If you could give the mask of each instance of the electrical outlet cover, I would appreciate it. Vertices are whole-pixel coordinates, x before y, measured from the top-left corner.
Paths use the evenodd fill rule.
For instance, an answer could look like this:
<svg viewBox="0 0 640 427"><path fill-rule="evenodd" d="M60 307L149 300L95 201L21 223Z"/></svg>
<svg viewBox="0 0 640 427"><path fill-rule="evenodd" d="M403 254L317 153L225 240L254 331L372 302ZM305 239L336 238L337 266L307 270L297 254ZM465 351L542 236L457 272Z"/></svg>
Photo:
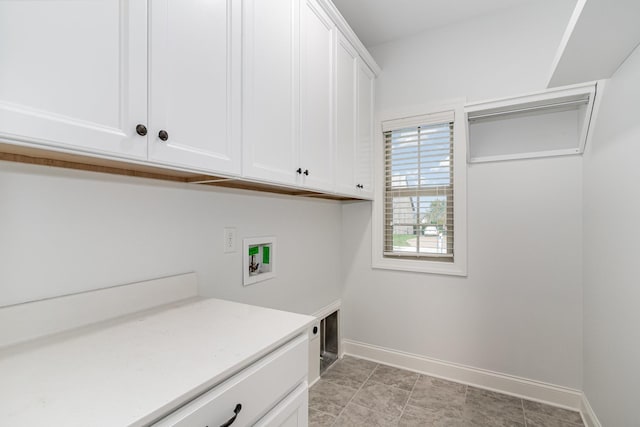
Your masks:
<svg viewBox="0 0 640 427"><path fill-rule="evenodd" d="M224 227L223 247L224 253L231 253L236 252L237 248L236 247L236 228L232 227Z"/></svg>

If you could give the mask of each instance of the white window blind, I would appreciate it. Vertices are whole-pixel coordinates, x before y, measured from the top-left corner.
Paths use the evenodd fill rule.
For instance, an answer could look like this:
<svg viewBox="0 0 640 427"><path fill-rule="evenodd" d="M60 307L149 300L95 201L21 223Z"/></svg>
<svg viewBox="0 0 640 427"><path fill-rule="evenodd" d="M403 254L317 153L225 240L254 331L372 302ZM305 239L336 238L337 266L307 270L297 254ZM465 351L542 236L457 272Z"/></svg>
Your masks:
<svg viewBox="0 0 640 427"><path fill-rule="evenodd" d="M385 148L384 232L384 257L411 257L428 260L453 261L454 251L454 229L453 146L454 112L446 112L383 122Z"/></svg>

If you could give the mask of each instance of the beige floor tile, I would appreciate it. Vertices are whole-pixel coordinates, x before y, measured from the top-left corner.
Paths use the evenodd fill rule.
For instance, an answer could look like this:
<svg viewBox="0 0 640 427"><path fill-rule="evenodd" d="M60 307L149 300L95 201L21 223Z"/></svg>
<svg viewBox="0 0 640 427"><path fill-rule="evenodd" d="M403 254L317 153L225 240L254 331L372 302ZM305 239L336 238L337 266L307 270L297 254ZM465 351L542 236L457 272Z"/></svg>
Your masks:
<svg viewBox="0 0 640 427"><path fill-rule="evenodd" d="M359 363L349 360L339 360L322 374L322 379L328 381L341 385L357 389L359 389L374 371L376 365L371 366L367 363Z"/></svg>
<svg viewBox="0 0 640 427"><path fill-rule="evenodd" d="M336 416L314 409L310 407L309 410L309 427L329 427L333 425L336 419Z"/></svg>
<svg viewBox="0 0 640 427"><path fill-rule="evenodd" d="M461 407L464 403L465 399L466 385L421 375L418 379L414 387L409 400L409 404L416 407L426 409L439 409L453 407Z"/></svg>
<svg viewBox="0 0 640 427"><path fill-rule="evenodd" d="M348 426L357 427L396 426L455 427L526 427L584 427L579 413L503 394L423 375L352 357L345 357L324 373L321 379L309 391L309 425L315 427Z"/></svg>
<svg viewBox="0 0 640 427"><path fill-rule="evenodd" d="M346 407L336 421L335 426L354 427L376 427L397 426L397 417L390 416L350 402Z"/></svg>
<svg viewBox="0 0 640 427"><path fill-rule="evenodd" d="M441 427L463 427L464 423L463 412L462 408L452 407L437 409L425 409L407 405L404 410L398 425L404 427L422 426Z"/></svg>
<svg viewBox="0 0 640 427"><path fill-rule="evenodd" d="M411 391L413 387L420 375L409 371L379 364L370 377L370 380L376 382L400 388L404 390Z"/></svg>
<svg viewBox="0 0 640 427"><path fill-rule="evenodd" d="M353 399L353 402L359 405L396 418L400 416L410 394L408 391L378 383L368 381L363 386L356 394Z"/></svg>
<svg viewBox="0 0 640 427"><path fill-rule="evenodd" d="M527 424L531 419L531 423L537 423L537 425L541 425L541 423L546 423L550 424L553 421L559 421L570 424L567 425L583 425L582 418L578 412L552 406L541 403L523 400L524 411L527 418Z"/></svg>
<svg viewBox="0 0 640 427"><path fill-rule="evenodd" d="M309 407L319 411L333 415L338 416L342 410L355 394L357 390L329 382L321 379L309 390Z"/></svg>
<svg viewBox="0 0 640 427"><path fill-rule="evenodd" d="M524 425L524 412L522 406L522 400L519 398L495 392L468 386L465 403L466 408L474 417L479 418L484 417L488 419L503 419L510 420L516 423Z"/></svg>

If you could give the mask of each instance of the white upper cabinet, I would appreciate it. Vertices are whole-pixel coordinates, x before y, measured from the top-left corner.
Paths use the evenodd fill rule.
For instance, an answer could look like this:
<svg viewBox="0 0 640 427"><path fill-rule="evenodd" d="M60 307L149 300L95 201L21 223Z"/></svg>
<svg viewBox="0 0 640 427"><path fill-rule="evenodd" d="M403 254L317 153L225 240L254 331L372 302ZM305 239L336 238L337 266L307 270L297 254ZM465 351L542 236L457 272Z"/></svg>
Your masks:
<svg viewBox="0 0 640 427"><path fill-rule="evenodd" d="M359 198L373 198L372 182L373 128L373 90L374 76L366 64L362 61L353 47L341 34L338 39L336 60L337 94L336 110L337 122L337 129L335 165L335 191L341 194L355 196Z"/></svg>
<svg viewBox="0 0 640 427"><path fill-rule="evenodd" d="M371 197L372 110L374 72L380 70L330 0L52 0L42 1L0 0L0 142L42 149L43 157L57 158L47 151L61 151L83 155L89 165L100 163L91 157L120 160L143 167L148 165L200 174L235 177L250 181L344 196Z"/></svg>
<svg viewBox="0 0 640 427"><path fill-rule="evenodd" d="M244 40L243 51L243 176L250 178L325 191L333 190L333 117L334 47L335 27L331 20L314 0L277 0L266 2L246 0L243 9Z"/></svg>
<svg viewBox="0 0 640 427"><path fill-rule="evenodd" d="M240 2L225 0L155 0L150 3L150 51L149 144L149 159L160 163L239 175L241 166L240 129L240 47L241 35Z"/></svg>
<svg viewBox="0 0 640 427"><path fill-rule="evenodd" d="M241 35L239 3L225 0L160 0L147 3L143 0L42 1L0 1L0 63L0 136L8 139L109 156L142 160L197 171L239 174L241 165L239 141L240 121L240 69L239 44Z"/></svg>
<svg viewBox="0 0 640 427"><path fill-rule="evenodd" d="M357 142L357 91L358 55L351 45L340 33L337 41L336 64L336 130L335 171L335 192L346 194L354 194L359 187L357 187L355 172Z"/></svg>
<svg viewBox="0 0 640 427"><path fill-rule="evenodd" d="M334 119L333 115L334 105L334 61L335 27L332 21L314 0L302 0L300 24L300 46L301 56L300 97L301 101L300 116L300 153L299 164L302 169L302 182L306 187L329 191L333 189L333 173Z"/></svg>
<svg viewBox="0 0 640 427"><path fill-rule="evenodd" d="M143 0L121 1L105 0L83 1L38 1L6 0L0 3L0 138L55 146L78 151L84 151L145 160L147 153L146 137L136 135L136 126L147 122L147 2Z"/></svg>
<svg viewBox="0 0 640 427"><path fill-rule="evenodd" d="M363 61L359 58L358 62L357 85L357 103L357 139L355 171L356 175L356 184L362 196L372 198L373 196L373 145L374 141L373 128L373 116L375 75Z"/></svg>
<svg viewBox="0 0 640 427"><path fill-rule="evenodd" d="M299 0L245 0L243 7L243 133L242 137L243 157L243 176L261 180L294 185L296 181L296 171L298 167L299 109L299 26Z"/></svg>

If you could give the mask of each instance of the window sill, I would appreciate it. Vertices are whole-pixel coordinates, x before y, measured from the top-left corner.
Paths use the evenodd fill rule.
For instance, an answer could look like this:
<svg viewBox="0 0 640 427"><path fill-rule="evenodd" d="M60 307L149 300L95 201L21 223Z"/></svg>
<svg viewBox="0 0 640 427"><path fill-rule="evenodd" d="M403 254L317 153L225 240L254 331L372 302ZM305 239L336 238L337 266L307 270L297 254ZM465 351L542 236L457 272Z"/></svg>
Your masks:
<svg viewBox="0 0 640 427"><path fill-rule="evenodd" d="M397 270L402 271L424 273L447 275L463 276L467 277L467 271L466 266L459 262L449 262L427 261L413 260L397 259L383 258L379 257L373 260L371 268L378 269Z"/></svg>

